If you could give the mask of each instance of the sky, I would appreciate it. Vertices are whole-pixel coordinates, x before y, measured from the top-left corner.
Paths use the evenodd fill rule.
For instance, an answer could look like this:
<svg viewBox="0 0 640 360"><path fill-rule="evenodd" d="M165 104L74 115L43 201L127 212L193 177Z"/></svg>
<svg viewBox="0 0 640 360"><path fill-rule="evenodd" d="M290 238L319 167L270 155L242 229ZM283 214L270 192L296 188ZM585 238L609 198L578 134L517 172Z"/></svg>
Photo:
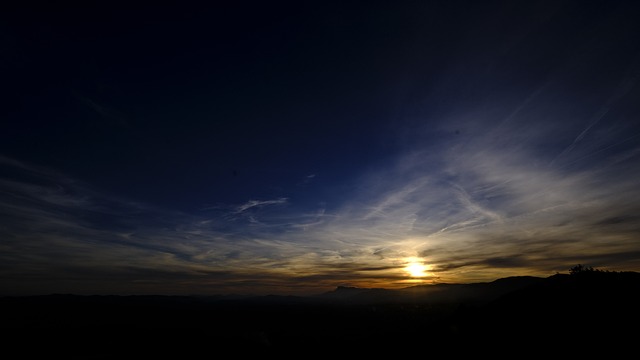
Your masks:
<svg viewBox="0 0 640 360"><path fill-rule="evenodd" d="M550 276L580 264L611 271L640 271L640 21L640 3L633 1L453 1L401 1L215 2L190 6L186 2L120 6L104 2L4 5L0 20L0 295L35 295L59 293L106 295L316 294L344 286L394 289L426 284L485 282L508 276Z"/></svg>

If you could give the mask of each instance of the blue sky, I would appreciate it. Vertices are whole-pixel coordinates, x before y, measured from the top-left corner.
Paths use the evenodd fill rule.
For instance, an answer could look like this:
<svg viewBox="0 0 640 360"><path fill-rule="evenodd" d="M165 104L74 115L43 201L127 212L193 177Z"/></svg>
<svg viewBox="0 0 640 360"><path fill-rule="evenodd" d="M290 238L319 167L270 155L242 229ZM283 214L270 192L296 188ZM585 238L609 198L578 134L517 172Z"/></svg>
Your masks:
<svg viewBox="0 0 640 360"><path fill-rule="evenodd" d="M0 275L5 295L63 293L96 294L215 294L223 293L306 294L330 290L339 285L394 288L442 282L478 282L516 275L550 276L580 263L608 270L640 270L640 100L640 29L636 21L640 7L632 2L525 2L451 2L279 3L272 7L257 4L190 8L180 5L133 8L95 5L15 8L3 15L3 105L0 156ZM405 269L414 262L425 266L423 276L413 276Z"/></svg>

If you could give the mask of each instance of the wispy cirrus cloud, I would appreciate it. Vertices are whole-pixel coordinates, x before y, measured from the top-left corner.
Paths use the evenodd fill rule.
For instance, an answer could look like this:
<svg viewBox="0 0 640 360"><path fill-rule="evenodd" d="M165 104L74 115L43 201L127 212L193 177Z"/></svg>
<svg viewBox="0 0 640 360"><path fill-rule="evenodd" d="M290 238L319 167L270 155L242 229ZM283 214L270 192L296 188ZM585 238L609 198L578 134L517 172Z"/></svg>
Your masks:
<svg viewBox="0 0 640 360"><path fill-rule="evenodd" d="M235 208L235 213L238 214L242 213L250 209L255 208L259 208L270 205L275 205L286 204L288 199L283 197L271 200L251 200Z"/></svg>
<svg viewBox="0 0 640 360"><path fill-rule="evenodd" d="M99 277L110 290L120 283L124 292L168 290L178 292L232 292L256 290L259 283L269 292L309 291L341 284L388 287L409 284L403 268L408 257L419 257L432 266L431 278L439 281L484 280L507 274L548 274L585 260L601 266L626 268L638 266L636 236L640 230L632 215L638 212L638 149L633 146L601 159L589 168L567 169L548 165L526 147L498 152L488 135L461 140L465 147L453 146L411 152L382 168L360 177L358 191L344 198L340 206L328 210L324 207L304 213L279 212L247 227L246 217L229 217L224 214L249 214L252 209L268 210L273 205L289 204L289 199L255 200L224 210L194 214L173 212L103 195L81 183L51 171L3 158L4 174L14 174L1 181L0 209L3 220L3 275L15 289L31 282L45 283L56 275L69 288L82 283L84 291L99 291L86 285Z"/></svg>
<svg viewBox="0 0 640 360"><path fill-rule="evenodd" d="M549 275L579 263L615 270L640 270L640 228L637 215L640 211L640 124L634 120L640 112L636 99L640 90L633 74L638 64L630 64L622 79L587 95L572 92L572 69L524 94L521 102L492 103L495 93L482 105L441 113L414 136L431 141L408 142L404 150L353 178L345 179L347 192L330 187L316 192L321 181L306 182L304 187L294 185L297 192L308 191L308 206L300 205L296 196L243 200L233 204L220 204L191 213L163 209L110 195L56 171L6 157L0 157L0 274L4 291L12 293L55 292L114 293L216 293L251 292L274 293L319 292L342 284L373 287L401 287L421 281L472 282L514 275ZM418 258L430 266L429 277L410 279L404 269L408 260Z"/></svg>

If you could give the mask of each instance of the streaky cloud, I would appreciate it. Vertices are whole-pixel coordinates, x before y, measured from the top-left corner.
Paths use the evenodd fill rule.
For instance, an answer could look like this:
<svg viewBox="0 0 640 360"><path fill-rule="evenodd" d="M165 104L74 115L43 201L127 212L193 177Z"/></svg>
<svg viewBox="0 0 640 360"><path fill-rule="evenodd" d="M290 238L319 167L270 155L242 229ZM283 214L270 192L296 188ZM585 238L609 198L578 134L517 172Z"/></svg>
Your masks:
<svg viewBox="0 0 640 360"><path fill-rule="evenodd" d="M253 208L257 208L270 205L276 205L283 204L287 203L288 199L283 197L272 200L251 200L239 206L235 209L235 213L238 214L242 213L248 210Z"/></svg>

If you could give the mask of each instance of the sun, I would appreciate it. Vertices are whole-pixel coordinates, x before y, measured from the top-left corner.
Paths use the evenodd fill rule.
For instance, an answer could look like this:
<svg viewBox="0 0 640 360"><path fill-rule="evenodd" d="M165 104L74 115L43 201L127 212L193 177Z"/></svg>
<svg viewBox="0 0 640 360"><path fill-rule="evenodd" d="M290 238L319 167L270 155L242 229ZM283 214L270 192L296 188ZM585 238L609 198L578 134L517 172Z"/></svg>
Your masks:
<svg viewBox="0 0 640 360"><path fill-rule="evenodd" d="M428 275L426 271L429 270L429 266L424 264L420 261L415 259L411 259L413 260L410 260L406 267L404 268L407 273L413 278L424 277Z"/></svg>

